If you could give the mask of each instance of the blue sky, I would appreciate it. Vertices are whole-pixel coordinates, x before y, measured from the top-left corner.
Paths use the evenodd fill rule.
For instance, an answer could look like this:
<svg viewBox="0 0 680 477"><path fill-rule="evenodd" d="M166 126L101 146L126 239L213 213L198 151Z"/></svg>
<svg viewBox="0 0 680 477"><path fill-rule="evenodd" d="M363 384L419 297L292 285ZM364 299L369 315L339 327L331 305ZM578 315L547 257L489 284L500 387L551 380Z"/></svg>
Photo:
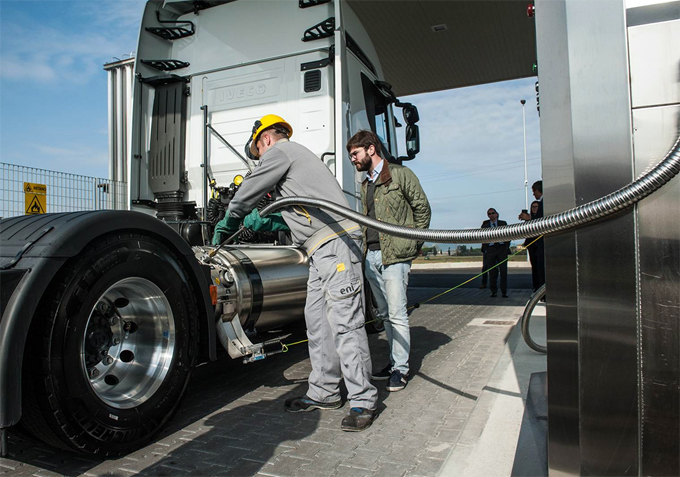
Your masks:
<svg viewBox="0 0 680 477"><path fill-rule="evenodd" d="M87 0L0 0L0 162L101 177L108 176L107 75L101 66L117 58L125 58L135 50L144 0L91 1ZM529 185L541 177L539 131L534 88L535 78L519 80L402 98L418 106L420 114L421 152L416 159L407 164L419 177L433 208L432 228L474 228L480 225L489 207L495 207L502 218L513 224L524 205L524 164L521 99L526 99L527 149Z"/></svg>
<svg viewBox="0 0 680 477"><path fill-rule="evenodd" d="M4 162L79 174L106 177L108 173L107 77L102 65L135 50L144 1L134 0L100 1L71 0L67 1L45 0L0 0L0 161Z"/></svg>

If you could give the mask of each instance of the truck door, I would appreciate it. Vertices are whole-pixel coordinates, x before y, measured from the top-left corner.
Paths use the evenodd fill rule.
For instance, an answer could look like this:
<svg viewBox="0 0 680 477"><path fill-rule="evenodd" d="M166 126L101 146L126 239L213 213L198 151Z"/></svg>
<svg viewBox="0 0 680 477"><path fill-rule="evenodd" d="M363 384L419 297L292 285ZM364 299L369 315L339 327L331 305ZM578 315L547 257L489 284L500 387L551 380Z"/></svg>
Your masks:
<svg viewBox="0 0 680 477"><path fill-rule="evenodd" d="M351 105L351 124L350 128L353 134L362 129L369 129L376 133L383 143L389 154L396 157L398 152L395 138L393 114L388 101L375 84L378 79L368 66L357 58L352 51L348 49L347 60L348 65Z"/></svg>
<svg viewBox="0 0 680 477"><path fill-rule="evenodd" d="M350 99L350 130L352 135L361 130L371 130L376 133L383 143L383 155L386 157L398 155L392 109L387 99L374 84L378 79L371 69L370 63L363 62L348 48L346 61L348 70ZM357 198L360 193L360 184L363 179L363 173L354 171Z"/></svg>

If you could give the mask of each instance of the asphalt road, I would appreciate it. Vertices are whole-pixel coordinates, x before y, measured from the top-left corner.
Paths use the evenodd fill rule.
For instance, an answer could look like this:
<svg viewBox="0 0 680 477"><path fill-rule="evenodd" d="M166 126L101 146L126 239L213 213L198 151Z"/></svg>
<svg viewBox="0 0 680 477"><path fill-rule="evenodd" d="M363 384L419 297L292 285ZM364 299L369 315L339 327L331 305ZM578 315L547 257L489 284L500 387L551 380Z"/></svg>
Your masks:
<svg viewBox="0 0 680 477"><path fill-rule="evenodd" d="M481 270L477 267L471 268L441 269L428 269L412 270L408 286L415 287L436 288L453 287L479 274ZM531 272L530 268L508 268L508 289L527 289L531 290L532 286L531 279ZM480 286L481 282L481 277L480 277L462 286L462 288L476 288Z"/></svg>

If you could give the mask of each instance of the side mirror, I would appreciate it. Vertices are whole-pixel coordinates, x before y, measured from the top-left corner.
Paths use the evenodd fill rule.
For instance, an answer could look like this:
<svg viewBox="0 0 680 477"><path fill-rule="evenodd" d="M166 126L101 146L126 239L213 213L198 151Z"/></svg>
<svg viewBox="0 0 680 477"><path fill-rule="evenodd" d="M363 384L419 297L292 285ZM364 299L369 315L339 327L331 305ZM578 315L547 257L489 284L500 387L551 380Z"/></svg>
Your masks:
<svg viewBox="0 0 680 477"><path fill-rule="evenodd" d="M405 103L403 106L403 115L405 122L409 125L415 125L419 120L419 115L417 107L409 103Z"/></svg>
<svg viewBox="0 0 680 477"><path fill-rule="evenodd" d="M406 148L407 156L409 160L414 159L415 157L420 151L419 129L417 125L413 124L407 124L405 132ZM417 109L416 114L417 116Z"/></svg>

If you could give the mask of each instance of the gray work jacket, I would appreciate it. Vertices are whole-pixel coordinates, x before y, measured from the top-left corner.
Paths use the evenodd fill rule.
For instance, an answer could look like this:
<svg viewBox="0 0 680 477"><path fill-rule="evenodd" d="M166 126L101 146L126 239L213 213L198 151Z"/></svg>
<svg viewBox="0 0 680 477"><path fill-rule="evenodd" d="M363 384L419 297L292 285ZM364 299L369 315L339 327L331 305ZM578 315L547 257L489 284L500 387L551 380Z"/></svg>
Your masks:
<svg viewBox="0 0 680 477"><path fill-rule="evenodd" d="M349 209L349 204L336 179L325 164L317 156L304 146L284 139L279 141L263 154L254 170L243 182L228 207L228 215L235 218L242 218L252 210L266 193L275 188L275 199L296 196L329 200ZM298 246L302 246L317 232L328 225L333 225L343 220L341 216L312 207L294 206L281 210L282 216L291 231L293 242ZM360 234L359 225L353 222L347 228L347 222L343 222L343 228ZM314 243L310 254L323 243ZM322 238L330 239L335 237L326 235Z"/></svg>

